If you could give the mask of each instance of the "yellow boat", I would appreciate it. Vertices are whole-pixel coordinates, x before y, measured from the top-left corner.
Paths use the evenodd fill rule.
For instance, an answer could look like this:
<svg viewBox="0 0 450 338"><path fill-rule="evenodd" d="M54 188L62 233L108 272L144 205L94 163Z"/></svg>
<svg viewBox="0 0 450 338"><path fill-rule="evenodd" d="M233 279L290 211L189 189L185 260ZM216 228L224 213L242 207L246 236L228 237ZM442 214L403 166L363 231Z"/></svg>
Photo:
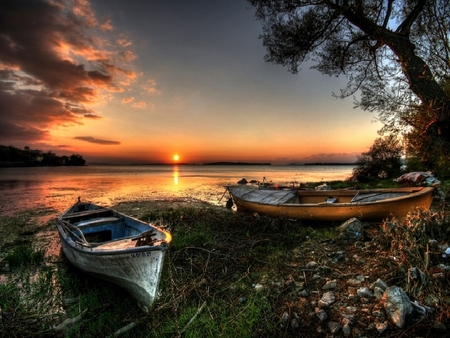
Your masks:
<svg viewBox="0 0 450 338"><path fill-rule="evenodd" d="M228 186L227 188L238 210L246 210L260 214L308 220L335 221L344 221L353 217L366 220L381 220L391 216L401 218L415 208L429 209L433 200L433 187L415 187L384 189L358 190L302 190L286 189L282 190L270 189L265 190L247 186Z"/></svg>

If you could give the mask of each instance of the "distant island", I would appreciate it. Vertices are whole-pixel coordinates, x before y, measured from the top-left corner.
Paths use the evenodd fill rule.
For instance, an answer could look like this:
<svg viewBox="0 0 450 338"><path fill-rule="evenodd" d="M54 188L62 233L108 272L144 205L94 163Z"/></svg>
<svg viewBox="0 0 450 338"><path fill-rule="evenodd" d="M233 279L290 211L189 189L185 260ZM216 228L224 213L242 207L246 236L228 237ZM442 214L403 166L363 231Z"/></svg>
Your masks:
<svg viewBox="0 0 450 338"><path fill-rule="evenodd" d="M202 165L259 165L257 166L264 165L271 165L271 163L263 163L245 162L230 162L223 161L219 162L215 162L205 163Z"/></svg>
<svg viewBox="0 0 450 338"><path fill-rule="evenodd" d="M57 166L84 166L86 162L81 155L73 154L70 156L58 156L51 151L43 152L40 150L32 150L28 147L24 147L24 149L20 149L12 146L8 146L0 145L0 167L34 167Z"/></svg>

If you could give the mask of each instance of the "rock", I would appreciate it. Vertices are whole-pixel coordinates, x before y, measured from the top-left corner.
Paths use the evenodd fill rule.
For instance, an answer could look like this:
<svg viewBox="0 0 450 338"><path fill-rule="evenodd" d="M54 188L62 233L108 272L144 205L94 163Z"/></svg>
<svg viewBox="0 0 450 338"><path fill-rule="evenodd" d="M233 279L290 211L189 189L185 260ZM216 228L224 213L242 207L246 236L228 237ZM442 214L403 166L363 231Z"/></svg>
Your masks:
<svg viewBox="0 0 450 338"><path fill-rule="evenodd" d="M335 263L344 258L344 252L342 251L339 251L335 252L329 253L328 252L327 257L329 257L333 263Z"/></svg>
<svg viewBox="0 0 450 338"><path fill-rule="evenodd" d="M439 298L434 295L427 295L424 300L424 304L427 306L434 307L438 307L440 302Z"/></svg>
<svg viewBox="0 0 450 338"><path fill-rule="evenodd" d="M446 325L445 325L441 322L437 322L433 327L433 329L441 331L446 331L447 329Z"/></svg>
<svg viewBox="0 0 450 338"><path fill-rule="evenodd" d="M385 332L388 327L388 325L384 322L382 323L377 323L375 324L375 328L380 335Z"/></svg>
<svg viewBox="0 0 450 338"><path fill-rule="evenodd" d="M295 311L293 314L294 319L293 317L290 323L291 327L295 330L299 328L300 327L299 318L298 314Z"/></svg>
<svg viewBox="0 0 450 338"><path fill-rule="evenodd" d="M315 310L315 314L318 319L319 317L319 320L323 322L324 321L328 319L328 315L323 309L317 308Z"/></svg>
<svg viewBox="0 0 450 338"><path fill-rule="evenodd" d="M318 186L315 187L315 190L332 190L330 186L329 186L325 183L323 184L322 184Z"/></svg>
<svg viewBox="0 0 450 338"><path fill-rule="evenodd" d="M352 286L356 286L361 285L362 281L363 283L365 279L363 275L359 275L355 278L351 279L347 281L348 284Z"/></svg>
<svg viewBox="0 0 450 338"><path fill-rule="evenodd" d="M386 289L384 293L382 298L387 315L398 328L403 328L405 324L407 318L413 311L410 299L403 290L403 289L397 286L391 286Z"/></svg>
<svg viewBox="0 0 450 338"><path fill-rule="evenodd" d="M329 322L328 323L328 327L331 333L334 334L341 328L340 324L336 322L331 321Z"/></svg>
<svg viewBox="0 0 450 338"><path fill-rule="evenodd" d="M388 286L382 279L378 278L370 287L371 289L375 289L373 288L378 287L383 290L384 293L384 290L389 287Z"/></svg>
<svg viewBox="0 0 450 338"><path fill-rule="evenodd" d="M263 287L265 286L259 283L255 284L252 286L254 287L256 291L260 291L264 290L265 287Z"/></svg>
<svg viewBox="0 0 450 338"><path fill-rule="evenodd" d="M299 292L298 295L303 298L307 298L309 295L309 294L307 290L303 290Z"/></svg>
<svg viewBox="0 0 450 338"><path fill-rule="evenodd" d="M374 296L378 299L380 300L382 298L384 291L385 290L378 287L375 287L374 290Z"/></svg>
<svg viewBox="0 0 450 338"><path fill-rule="evenodd" d="M351 333L350 322L350 321L344 318L343 321L342 332L345 337L349 337Z"/></svg>
<svg viewBox="0 0 450 338"><path fill-rule="evenodd" d="M314 261L311 261L306 264L306 268L311 269L316 269L319 265L318 263Z"/></svg>
<svg viewBox="0 0 450 338"><path fill-rule="evenodd" d="M353 306L347 306L345 309L345 313L350 314L355 314L357 312L357 308Z"/></svg>
<svg viewBox="0 0 450 338"><path fill-rule="evenodd" d="M360 220L356 218L351 218L345 222L340 226L336 229L342 234L340 236L345 238L354 239L362 239L363 235L363 228L362 224Z"/></svg>
<svg viewBox="0 0 450 338"><path fill-rule="evenodd" d="M325 292L322 297L319 301L318 304L320 308L327 308L332 304L335 302L335 296L333 292L329 291L327 292Z"/></svg>
<svg viewBox="0 0 450 338"><path fill-rule="evenodd" d="M244 178L243 178L236 183L238 184L246 184L249 182Z"/></svg>
<svg viewBox="0 0 450 338"><path fill-rule="evenodd" d="M336 288L337 286L337 281L335 280L331 280L333 281L329 281L324 285L323 285L322 289L325 290L331 290Z"/></svg>
<svg viewBox="0 0 450 338"><path fill-rule="evenodd" d="M362 287L357 290L358 297L367 297L369 298L374 297L374 294L370 291L368 287Z"/></svg>
<svg viewBox="0 0 450 338"><path fill-rule="evenodd" d="M281 322L284 326L285 325L289 322L290 318L289 314L286 312L284 312L281 318Z"/></svg>

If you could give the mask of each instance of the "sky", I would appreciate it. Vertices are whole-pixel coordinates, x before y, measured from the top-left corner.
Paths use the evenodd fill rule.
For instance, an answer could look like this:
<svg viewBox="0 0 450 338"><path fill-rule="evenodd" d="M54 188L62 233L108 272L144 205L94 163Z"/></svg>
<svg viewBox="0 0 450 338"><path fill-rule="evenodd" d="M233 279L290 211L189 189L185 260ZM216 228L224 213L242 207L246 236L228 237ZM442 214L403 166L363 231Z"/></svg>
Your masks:
<svg viewBox="0 0 450 338"><path fill-rule="evenodd" d="M342 100L331 96L345 86L346 79L330 77L310 68L312 64L304 64L298 74L292 74L285 67L264 62L266 51L259 37L262 33L262 23L255 18L255 9L245 0L21 0L1 0L0 5L0 145L51 151L57 155L80 154L88 163L171 163L176 153L181 163L203 163L219 161L264 162L283 164L306 162L354 162L357 155L369 150L381 126L373 114L354 108L352 97Z"/></svg>

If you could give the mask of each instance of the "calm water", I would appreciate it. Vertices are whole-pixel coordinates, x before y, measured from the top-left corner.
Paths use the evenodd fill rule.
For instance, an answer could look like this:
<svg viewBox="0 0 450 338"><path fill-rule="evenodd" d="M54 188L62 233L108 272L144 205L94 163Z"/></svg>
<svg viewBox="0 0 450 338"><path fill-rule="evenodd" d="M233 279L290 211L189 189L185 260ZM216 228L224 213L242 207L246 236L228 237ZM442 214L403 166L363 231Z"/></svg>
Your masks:
<svg viewBox="0 0 450 338"><path fill-rule="evenodd" d="M289 185L315 181L321 181L344 180L351 175L353 166L232 166L175 165L159 165L155 166L100 166L40 168L0 168L0 215L5 215L30 208L41 207L52 207L61 213L81 195L82 199L106 205L111 205L125 201L171 199L196 199L215 204L225 204L225 200L219 202L225 190L223 186L235 184L242 178L262 181L263 177L281 185Z"/></svg>

